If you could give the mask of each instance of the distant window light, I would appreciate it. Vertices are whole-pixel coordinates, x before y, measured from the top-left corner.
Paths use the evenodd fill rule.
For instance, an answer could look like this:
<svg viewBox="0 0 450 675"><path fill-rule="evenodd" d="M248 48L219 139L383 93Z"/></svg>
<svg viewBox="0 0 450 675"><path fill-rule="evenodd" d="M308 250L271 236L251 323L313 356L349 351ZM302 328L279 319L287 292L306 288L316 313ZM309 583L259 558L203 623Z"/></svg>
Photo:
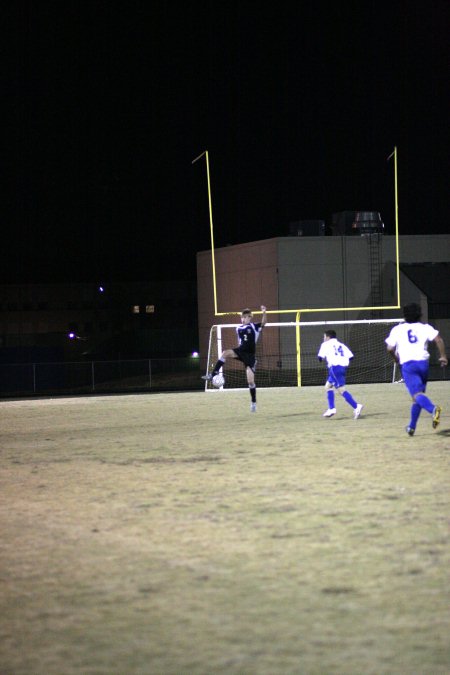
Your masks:
<svg viewBox="0 0 450 675"><path fill-rule="evenodd" d="M155 312L155 306L153 305L146 305L146 309L145 310L147 314L151 314Z"/></svg>
<svg viewBox="0 0 450 675"><path fill-rule="evenodd" d="M103 293L105 289L104 288L101 284L98 288L99 292L102 293Z"/></svg>
<svg viewBox="0 0 450 675"><path fill-rule="evenodd" d="M132 308L132 313L137 314L139 314L140 313L140 309L139 305L133 305Z"/></svg>

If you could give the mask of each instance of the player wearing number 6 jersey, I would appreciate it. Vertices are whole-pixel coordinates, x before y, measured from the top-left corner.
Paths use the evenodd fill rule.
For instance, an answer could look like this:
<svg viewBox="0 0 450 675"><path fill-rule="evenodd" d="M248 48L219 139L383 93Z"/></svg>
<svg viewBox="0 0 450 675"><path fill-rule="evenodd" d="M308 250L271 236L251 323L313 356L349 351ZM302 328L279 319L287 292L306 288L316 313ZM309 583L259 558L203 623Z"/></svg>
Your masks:
<svg viewBox="0 0 450 675"><path fill-rule="evenodd" d="M327 393L328 409L323 413L323 417L333 417L336 413L334 388L341 394L346 401L354 410L354 420L360 416L363 406L357 403L346 389L346 372L349 365L350 361L354 356L350 349L343 343L338 341L334 330L329 330L324 333L324 340L319 350L318 356L319 361L326 360L328 371L328 376L325 387Z"/></svg>
<svg viewBox="0 0 450 675"><path fill-rule="evenodd" d="M403 380L412 398L411 415L409 425L405 428L408 434L413 437L422 407L432 415L432 425L435 429L440 422L441 407L433 403L425 394L429 369L429 361L428 342L435 342L439 351L439 362L443 368L448 364L444 342L437 329L420 321L421 315L421 307L415 303L403 307L405 322L394 326L385 341L389 352L395 361L400 364Z"/></svg>

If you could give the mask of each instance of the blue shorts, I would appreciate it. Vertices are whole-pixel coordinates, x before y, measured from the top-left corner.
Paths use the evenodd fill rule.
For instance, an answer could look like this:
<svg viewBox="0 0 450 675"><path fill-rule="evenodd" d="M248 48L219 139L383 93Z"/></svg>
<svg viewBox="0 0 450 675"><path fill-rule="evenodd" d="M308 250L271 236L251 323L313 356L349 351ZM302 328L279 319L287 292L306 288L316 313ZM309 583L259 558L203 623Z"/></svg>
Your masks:
<svg viewBox="0 0 450 675"><path fill-rule="evenodd" d="M341 366L331 366L328 370L328 375L327 382L331 384L336 388L344 387L346 383L346 375L347 367Z"/></svg>
<svg viewBox="0 0 450 675"><path fill-rule="evenodd" d="M428 379L429 368L429 364L428 360L423 360L419 361L409 361L401 365L401 370L405 385L411 396L421 392L425 392Z"/></svg>

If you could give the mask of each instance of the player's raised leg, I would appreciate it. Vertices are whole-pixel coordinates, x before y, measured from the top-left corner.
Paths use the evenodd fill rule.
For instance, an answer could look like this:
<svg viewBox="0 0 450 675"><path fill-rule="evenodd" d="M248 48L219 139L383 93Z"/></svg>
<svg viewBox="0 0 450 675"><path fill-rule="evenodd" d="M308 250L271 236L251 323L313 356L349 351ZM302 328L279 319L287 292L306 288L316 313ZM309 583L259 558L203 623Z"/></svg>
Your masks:
<svg viewBox="0 0 450 675"><path fill-rule="evenodd" d="M225 350L217 361L212 371L211 372L201 376L205 381L211 381L215 375L217 375L222 369L225 364L227 357L233 358L237 358L235 353L233 349Z"/></svg>

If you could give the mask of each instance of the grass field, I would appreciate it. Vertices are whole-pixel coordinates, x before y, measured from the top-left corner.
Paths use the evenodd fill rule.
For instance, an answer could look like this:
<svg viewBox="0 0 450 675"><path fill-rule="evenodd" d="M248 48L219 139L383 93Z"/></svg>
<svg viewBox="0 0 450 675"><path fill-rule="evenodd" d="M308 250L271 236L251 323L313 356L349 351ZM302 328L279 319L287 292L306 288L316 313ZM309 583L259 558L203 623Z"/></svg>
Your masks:
<svg viewBox="0 0 450 675"><path fill-rule="evenodd" d="M432 382L428 394L444 408L440 427L433 432L430 416L423 412L415 437L405 435L410 402L402 384L351 386L351 393L365 405L361 419L354 421L350 407L338 396L336 418L321 418L327 404L323 387L258 390L258 413L250 415L248 391L112 396L0 402L1 483L0 494L1 557L0 668L1 675L144 674L182 675L253 674L437 675L450 673L450 408L448 383Z"/></svg>

